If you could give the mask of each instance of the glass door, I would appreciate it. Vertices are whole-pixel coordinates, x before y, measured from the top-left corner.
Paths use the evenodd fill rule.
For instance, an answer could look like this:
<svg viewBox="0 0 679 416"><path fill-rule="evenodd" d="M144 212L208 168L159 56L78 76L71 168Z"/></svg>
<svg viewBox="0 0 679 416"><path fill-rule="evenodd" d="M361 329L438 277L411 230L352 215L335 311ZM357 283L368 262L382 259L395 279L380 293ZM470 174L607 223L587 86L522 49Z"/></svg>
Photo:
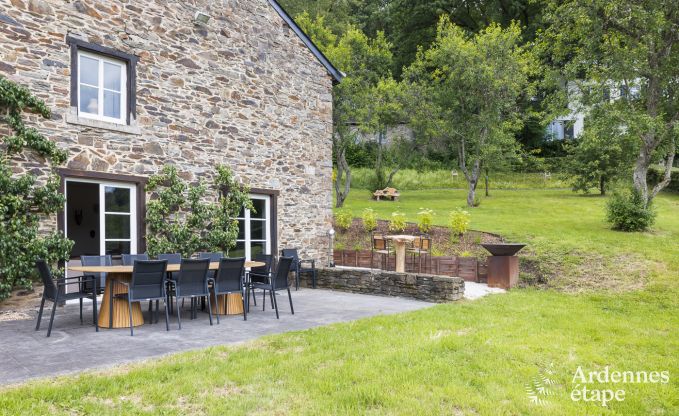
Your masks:
<svg viewBox="0 0 679 416"><path fill-rule="evenodd" d="M271 254L271 226L270 197L266 195L250 195L255 211L247 209L242 210L238 218L239 226L239 232L236 247L229 252L229 256L234 257L244 256L249 261L259 254Z"/></svg>
<svg viewBox="0 0 679 416"><path fill-rule="evenodd" d="M137 236L136 185L132 185L112 183L99 183L100 226L100 239L101 255L120 255L124 253L137 254Z"/></svg>

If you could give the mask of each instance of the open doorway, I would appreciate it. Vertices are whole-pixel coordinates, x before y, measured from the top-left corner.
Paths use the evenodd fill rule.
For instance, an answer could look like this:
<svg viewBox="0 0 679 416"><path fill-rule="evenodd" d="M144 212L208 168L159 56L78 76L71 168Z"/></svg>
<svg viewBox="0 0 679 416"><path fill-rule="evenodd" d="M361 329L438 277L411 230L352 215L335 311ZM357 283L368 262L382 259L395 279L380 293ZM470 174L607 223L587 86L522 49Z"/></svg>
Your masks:
<svg viewBox="0 0 679 416"><path fill-rule="evenodd" d="M95 183L77 182L72 182L68 181L66 185L66 193L67 197L66 208L66 222L67 238L75 242L71 254L71 258L80 258L81 255L100 255L100 233L99 204L99 185Z"/></svg>
<svg viewBox="0 0 679 416"><path fill-rule="evenodd" d="M64 212L65 235L74 242L71 259L79 259L81 255L111 255L115 257L128 253L133 254L137 253L137 193L136 184L121 183L67 178L65 182L66 204Z"/></svg>

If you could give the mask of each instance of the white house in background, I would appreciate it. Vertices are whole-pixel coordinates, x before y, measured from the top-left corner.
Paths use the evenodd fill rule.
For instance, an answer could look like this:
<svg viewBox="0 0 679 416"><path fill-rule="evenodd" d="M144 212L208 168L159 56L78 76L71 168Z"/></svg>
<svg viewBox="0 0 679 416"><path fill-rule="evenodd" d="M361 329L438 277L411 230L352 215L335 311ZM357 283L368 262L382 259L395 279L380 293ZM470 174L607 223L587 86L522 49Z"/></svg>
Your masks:
<svg viewBox="0 0 679 416"><path fill-rule="evenodd" d="M579 137L584 130L587 110L579 103L580 87L576 82L570 81L567 86L568 92L568 104L569 114L554 119L547 127L545 132L546 136L549 140L571 140ZM604 98L612 102L625 97L637 95L639 91L638 83L632 86L611 82L605 87L604 94Z"/></svg>

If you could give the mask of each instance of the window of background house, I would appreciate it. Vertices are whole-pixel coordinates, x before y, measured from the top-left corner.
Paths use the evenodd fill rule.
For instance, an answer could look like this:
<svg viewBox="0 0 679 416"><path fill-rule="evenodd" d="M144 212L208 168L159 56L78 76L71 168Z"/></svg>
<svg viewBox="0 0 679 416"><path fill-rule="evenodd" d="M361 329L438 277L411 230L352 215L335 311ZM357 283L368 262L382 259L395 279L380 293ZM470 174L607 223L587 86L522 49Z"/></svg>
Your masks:
<svg viewBox="0 0 679 416"><path fill-rule="evenodd" d="M127 114L127 65L125 61L117 60L90 52L78 51L78 116L86 118L90 118L120 124L126 124Z"/></svg>

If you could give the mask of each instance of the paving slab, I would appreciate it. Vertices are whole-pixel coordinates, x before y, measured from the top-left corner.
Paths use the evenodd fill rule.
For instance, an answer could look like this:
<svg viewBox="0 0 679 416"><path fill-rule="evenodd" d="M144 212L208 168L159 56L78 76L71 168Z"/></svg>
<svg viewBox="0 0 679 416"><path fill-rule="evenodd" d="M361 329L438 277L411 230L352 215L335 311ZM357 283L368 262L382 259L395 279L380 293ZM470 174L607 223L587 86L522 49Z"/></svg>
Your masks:
<svg viewBox="0 0 679 416"><path fill-rule="evenodd" d="M145 325L136 328L134 337L130 336L129 329L101 329L97 334L92 323L91 304L86 304L84 312L85 324L80 324L77 304L58 308L50 338L45 338L50 314L44 312L41 330L35 331L35 319L0 322L0 385L20 383L33 378L47 377L106 367L157 357L173 353L212 346L232 344L251 340L265 335L305 329L383 314L391 314L416 310L428 307L434 304L410 299L365 295L317 289L302 289L292 292L295 314L290 313L287 296L282 293L278 295L280 319L276 320L275 313L267 303L266 311L261 311L261 293L258 298L258 307L252 305L247 321L243 321L242 315L221 317L221 324L210 326L207 313L199 312L197 319L191 321L188 309L182 313L182 329L178 331L176 315L170 318L170 331L166 332L162 305L158 324L148 324L148 311L144 306Z"/></svg>

